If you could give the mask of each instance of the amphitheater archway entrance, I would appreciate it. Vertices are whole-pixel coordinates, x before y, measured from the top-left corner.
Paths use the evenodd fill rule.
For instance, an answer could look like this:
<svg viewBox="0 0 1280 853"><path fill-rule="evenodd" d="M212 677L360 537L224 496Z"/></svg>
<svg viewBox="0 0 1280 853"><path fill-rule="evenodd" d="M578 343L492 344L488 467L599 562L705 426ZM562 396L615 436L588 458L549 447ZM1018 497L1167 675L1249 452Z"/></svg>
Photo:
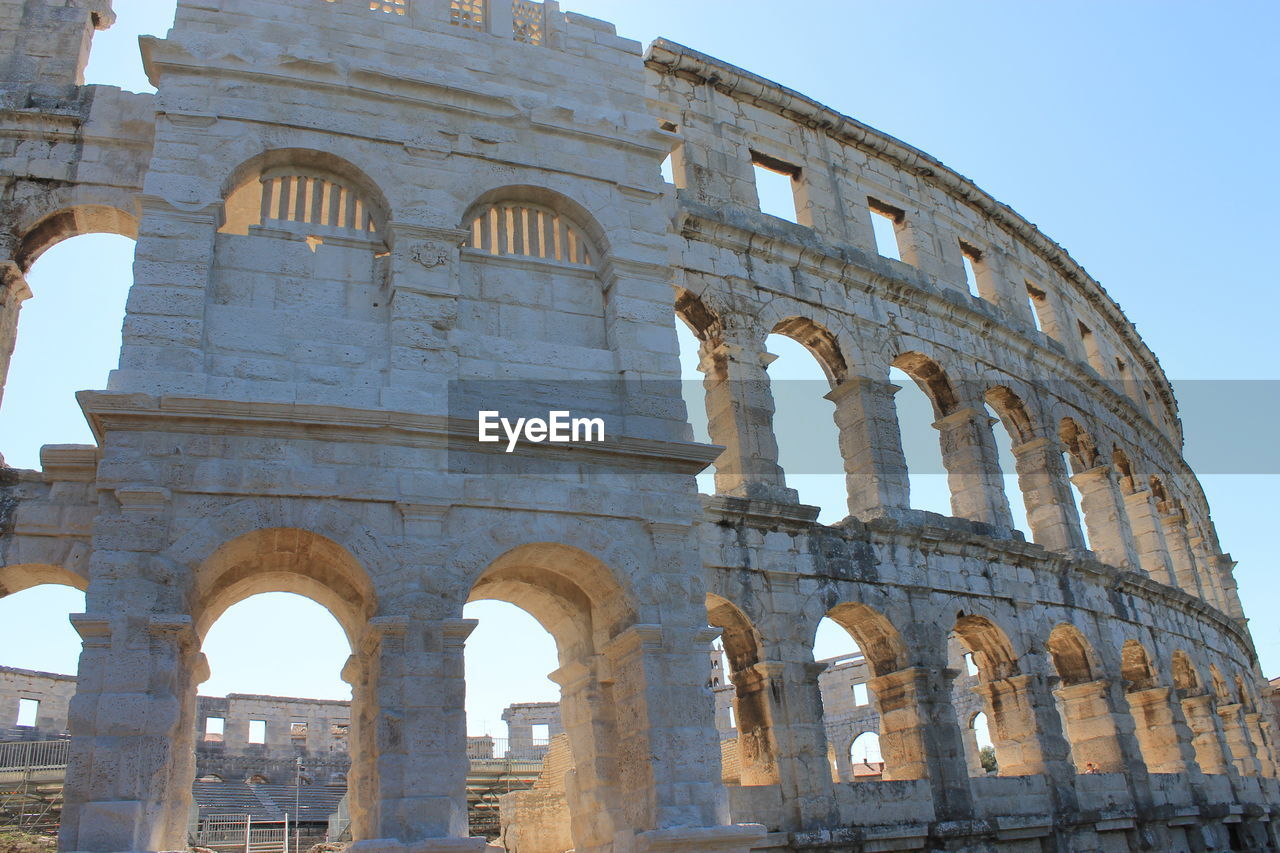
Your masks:
<svg viewBox="0 0 1280 853"><path fill-rule="evenodd" d="M548 780L550 787L516 794L512 817L504 828L506 846L519 847L521 837L545 850L555 845L588 853L610 849L618 832L639 822L650 803L624 800L623 791L647 791L648 763L637 756L648 755L643 708L632 705L645 678L643 663L627 652L617 635L635 620L626 594L604 562L579 549L556 543L535 543L514 548L492 562L473 585L467 601L504 601L525 611L554 637L560 667L548 676L560 686L560 711L571 772ZM638 757L622 762L624 754Z"/></svg>
<svg viewBox="0 0 1280 853"><path fill-rule="evenodd" d="M1079 630L1068 624L1060 624L1049 634L1047 649L1061 682L1054 692L1075 767L1078 773L1104 773L1125 771L1125 761L1119 745L1116 722L1110 704L1110 683L1098 675L1100 670L1093 649Z"/></svg>
<svg viewBox="0 0 1280 853"><path fill-rule="evenodd" d="M42 565L0 566L0 740L23 739L53 740L62 738L68 730L69 703L75 692L75 675L81 642L67 616L84 611L85 580L61 567Z"/></svg>

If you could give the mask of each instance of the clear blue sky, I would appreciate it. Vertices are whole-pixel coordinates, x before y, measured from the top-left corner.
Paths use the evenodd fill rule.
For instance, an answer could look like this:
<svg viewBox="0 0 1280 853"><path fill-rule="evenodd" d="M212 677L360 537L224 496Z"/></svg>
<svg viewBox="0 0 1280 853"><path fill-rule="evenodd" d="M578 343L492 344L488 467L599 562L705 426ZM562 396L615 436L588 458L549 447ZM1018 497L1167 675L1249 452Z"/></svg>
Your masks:
<svg viewBox="0 0 1280 853"><path fill-rule="evenodd" d="M663 35L778 81L929 152L1035 222L1100 280L1138 326L1185 401L1189 456L1200 469L1224 546L1241 562L1236 572L1266 673L1280 675L1280 625L1264 617L1280 599L1272 539L1278 478L1270 426L1280 404L1276 383L1226 384L1223 380L1278 380L1274 343L1280 296L1275 265L1277 176L1273 167L1280 81L1273 40L1280 27L1280 4L1269 2L918 2L912 0L806 3L566 0L564 8L614 21L622 34L645 42ZM90 236L51 251L31 275L36 297L24 307L18 353L0 417L0 448L12 465L33 466L39 443L88 439L70 392L102 385L118 351L119 316L128 282L128 241ZM281 598L246 602L219 621L206 646L216 674L205 690L342 695L334 676L346 654L336 624L316 606L291 607ZM468 665L485 677L471 680L471 729L491 728L508 701L554 698L550 683L535 676L556 666L548 639L533 628L513 659L512 632L526 633L508 612L491 607L469 646ZM74 668L75 640L61 620L80 605L33 592L0 603L0 662L68 671ZM148 91L135 50L138 32L162 35L172 19L172 4L157 0L117 0L118 26L96 36L88 80ZM314 673L270 653L297 635L317 665ZM804 480L801 493L834 512L829 484ZM803 359L781 346L777 374L812 375L784 363ZM24 637L63 635L42 658ZM945 505L943 493L919 482L922 499ZM116 245L117 255L88 253L89 241ZM1203 403L1224 403L1215 416Z"/></svg>

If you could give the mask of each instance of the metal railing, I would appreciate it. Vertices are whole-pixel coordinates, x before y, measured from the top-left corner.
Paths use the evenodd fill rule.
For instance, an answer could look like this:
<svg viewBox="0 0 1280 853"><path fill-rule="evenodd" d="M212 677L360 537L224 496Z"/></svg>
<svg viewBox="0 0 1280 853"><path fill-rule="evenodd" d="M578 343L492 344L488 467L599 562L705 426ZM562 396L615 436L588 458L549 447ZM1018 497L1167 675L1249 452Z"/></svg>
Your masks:
<svg viewBox="0 0 1280 853"><path fill-rule="evenodd" d="M0 771L47 770L62 768L67 766L70 740L65 740L0 743Z"/></svg>
<svg viewBox="0 0 1280 853"><path fill-rule="evenodd" d="M467 757L473 761L481 760L530 761L541 762L545 757L549 748L549 739L518 739L514 741L508 738L484 737L468 737L467 748Z"/></svg>

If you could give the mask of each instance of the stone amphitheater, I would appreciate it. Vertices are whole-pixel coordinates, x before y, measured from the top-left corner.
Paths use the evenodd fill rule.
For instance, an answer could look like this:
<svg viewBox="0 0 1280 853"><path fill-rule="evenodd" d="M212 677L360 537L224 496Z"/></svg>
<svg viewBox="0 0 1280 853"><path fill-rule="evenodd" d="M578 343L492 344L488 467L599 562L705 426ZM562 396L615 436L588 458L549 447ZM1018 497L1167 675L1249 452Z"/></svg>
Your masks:
<svg viewBox="0 0 1280 853"><path fill-rule="evenodd" d="M155 96L81 83L93 31L113 24L110 0L0 0L0 352L11 353L30 264L61 239L96 231L138 240L120 360L105 389L79 393L97 446L46 446L40 471L5 470L0 595L51 582L87 589L68 773L60 848L98 853L186 849L204 632L232 604L264 590L302 593L331 609L351 640L350 814L357 853L482 850L466 833L463 653L468 599L504 599L532 613L556 639L567 751L548 787L559 799L507 815L513 853L742 853L756 851L1276 851L1279 802L1272 716L1231 573L1195 476L1184 461L1176 401L1155 357L1104 290L1038 228L929 155L752 73L662 39L644 49L603 22L527 0L179 0L173 30L140 43ZM790 336L823 365L847 480L848 518L829 527L789 489L779 462L765 336ZM885 765L879 781L833 781L812 641L824 616L846 629L866 656ZM952 496L949 517L912 509L889 369L897 367L930 396ZM557 411L602 420L603 440L560 444L528 432L516 448L478 441L478 413ZM738 730L733 781L723 780L706 647L719 636L728 655ZM695 442L679 383L676 318L699 338L711 444ZM968 654L979 674L968 695L989 717L999 774L974 768L953 689ZM994 433L1008 431L1033 542L1015 532ZM795 223L759 211L757 171L790 178ZM694 475L714 464L715 495L699 495Z"/></svg>

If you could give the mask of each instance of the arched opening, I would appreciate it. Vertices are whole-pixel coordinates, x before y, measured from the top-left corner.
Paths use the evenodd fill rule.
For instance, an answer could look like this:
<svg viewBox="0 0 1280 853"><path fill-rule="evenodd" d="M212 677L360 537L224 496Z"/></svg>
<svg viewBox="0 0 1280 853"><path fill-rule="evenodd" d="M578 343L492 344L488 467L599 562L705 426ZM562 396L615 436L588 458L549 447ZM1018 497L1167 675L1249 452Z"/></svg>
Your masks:
<svg viewBox="0 0 1280 853"><path fill-rule="evenodd" d="M972 756L969 760L970 776L986 775L998 775L999 767L995 748L991 736L989 722L985 712L980 711L971 715L968 727L966 729L966 754ZM972 746L970 751L970 741Z"/></svg>
<svg viewBox="0 0 1280 853"><path fill-rule="evenodd" d="M813 322L802 318L790 318L780 322L766 339L766 350L774 359L766 365L775 406L774 427L780 465L785 472L787 485L797 491L801 503L820 507L819 522L832 524L848 515L848 500L839 443L839 432L833 416L836 407L826 396L848 371L833 335Z"/></svg>
<svg viewBox="0 0 1280 853"><path fill-rule="evenodd" d="M703 348L719 324L719 320L701 300L687 291L679 290L676 295L675 314L677 321L675 325L679 357L681 395L684 401L694 441L710 443L712 440L709 427L708 406L710 399L705 383L712 377L703 377ZM696 475L697 489L704 494L714 494L716 490L714 466Z"/></svg>
<svg viewBox="0 0 1280 853"><path fill-rule="evenodd" d="M175 743L174 763L193 784L191 789L201 807L198 834L222 832L214 815L225 811L226 800L246 784L260 787L256 800L275 803L281 833L286 813L298 843L318 843L328 833L331 814L339 814L339 834L359 840L370 835L369 803L376 795L372 745L381 636L369 629L376 602L368 575L350 552L332 540L306 530L282 527L256 530L220 545L195 569L191 608L196 644L184 654L185 673L182 714L193 741L190 754ZM325 782L338 774L354 781L342 800ZM230 782L212 783L204 778L212 774Z"/></svg>
<svg viewBox="0 0 1280 853"><path fill-rule="evenodd" d="M464 618L478 620L475 628L467 638L465 648L467 747L469 766L467 793L470 836L497 839L502 831L497 799L504 794L534 786L557 739L564 740L559 687L547 676L559 668L554 637L529 612L503 600L471 600L463 609Z"/></svg>
<svg viewBox="0 0 1280 853"><path fill-rule="evenodd" d="M1048 637L1046 646L1059 680L1059 685L1054 691L1055 700L1076 770L1081 773L1121 772L1124 768L1107 682L1099 678L1099 666L1092 648L1081 632L1072 625L1064 623L1055 627Z"/></svg>
<svg viewBox="0 0 1280 853"><path fill-rule="evenodd" d="M125 304L133 278L132 269L135 241L128 236L78 232L68 237L59 234L57 243L38 256L26 277L31 297L22 301L22 294L10 290L5 304L0 307L0 379L3 383L3 404L0 408L0 451L9 467L40 469L39 449L46 444L96 444L75 396L76 391L105 389L109 371L118 365Z"/></svg>
<svg viewBox="0 0 1280 853"><path fill-rule="evenodd" d="M756 667L761 662L760 639L754 627L738 607L720 596L709 594L707 598L708 624L721 629L720 644L725 662L722 685L711 685L717 712L717 728L720 735L722 778L728 785L755 786L779 784L778 763L768 675Z"/></svg>
<svg viewBox="0 0 1280 853"><path fill-rule="evenodd" d="M555 543L535 543L512 548L489 564L472 586L468 601L506 602L526 612L553 637L559 668L550 676L559 686L559 712L564 735L553 742L547 760L561 771L544 775L536 789L518 792L505 813L502 830L507 847L520 846L519 837L537 838L539 845L588 851L610 845L618 828L634 818L621 799L632 778L643 778L648 771L643 760L618 761L618 754L648 754L643 728L638 721L643 712L634 703L644 701L623 686L644 683L640 673L630 668L642 664L634 657L644 646L623 641L620 649L618 635L636 621L628 596L601 560L579 549ZM607 684L601 682L605 666L614 679Z"/></svg>
<svg viewBox="0 0 1280 853"><path fill-rule="evenodd" d="M1150 773L1168 773L1173 774L1186 772L1187 762L1182 746L1184 728L1175 724L1171 691L1160 685L1158 676L1145 647L1137 639L1127 639L1121 648L1121 678L1129 708L1134 720L1135 735L1145 764Z"/></svg>
<svg viewBox="0 0 1280 853"><path fill-rule="evenodd" d="M63 570L50 566L0 567L0 741L55 741L67 738L69 704L76 691L76 676L81 643L68 617L85 609L84 581Z"/></svg>
<svg viewBox="0 0 1280 853"><path fill-rule="evenodd" d="M819 677L824 724L828 745L850 744L857 735L868 731L876 734L880 748L881 778L891 780L926 778L928 772L920 719L917 671L908 666L906 648L898 631L883 614L863 603L845 602L832 607L816 628L814 646L815 659L828 665ZM855 772L848 749L833 748L833 781L840 782L855 781Z"/></svg>
<svg viewBox="0 0 1280 853"><path fill-rule="evenodd" d="M1058 434L1063 448L1064 470L1068 472L1067 481L1077 519L1081 520L1081 532L1087 549L1094 550L1093 534L1097 531L1092 529L1086 514L1081 490L1073 475L1094 469L1102 462L1093 439L1074 419L1064 418L1060 421Z"/></svg>
<svg viewBox="0 0 1280 853"><path fill-rule="evenodd" d="M849 752L849 760L851 768L851 781L855 782L880 780L883 776L884 764L881 751L879 732L867 731L856 736L850 745Z"/></svg>
<svg viewBox="0 0 1280 853"><path fill-rule="evenodd" d="M1223 742L1219 734L1215 696L1205 689L1199 673L1187 654L1180 649L1173 652L1171 660L1171 670L1176 696L1181 705L1184 717L1192 734L1192 745L1197 763L1205 774L1220 775L1227 773L1227 760Z"/></svg>
<svg viewBox="0 0 1280 853"><path fill-rule="evenodd" d="M969 729L978 711L983 712L989 725L989 735L1000 776L1032 775L1042 772L1044 764L1038 738L1038 730L1032 698L1028 692L1026 679L1021 677L1016 654L1006 633L989 618L960 612L949 640L949 653L952 667L966 674L956 679L953 690L953 703L963 728ZM982 765L975 731L968 760L971 775L986 775L987 771Z"/></svg>
<svg viewBox="0 0 1280 853"><path fill-rule="evenodd" d="M1029 541L1034 541L1033 529L1029 516L1029 499L1034 506L1037 489L1041 486L1036 481L1037 472L1030 470L1020 471L1014 449L1035 438L1030 418L1022 399L1007 387L999 386L986 391L985 408L992 419L1001 425L1001 429L992 429L999 464L1002 474L1005 494L1008 500L1015 529L1020 530Z"/></svg>
<svg viewBox="0 0 1280 853"><path fill-rule="evenodd" d="M919 353L907 353L895 359L889 373L889 382L901 389L894 396L899 431L910 484L910 504L912 508L949 516L953 514L950 489L939 433L932 425L959 406L956 395L944 373L938 365Z"/></svg>

